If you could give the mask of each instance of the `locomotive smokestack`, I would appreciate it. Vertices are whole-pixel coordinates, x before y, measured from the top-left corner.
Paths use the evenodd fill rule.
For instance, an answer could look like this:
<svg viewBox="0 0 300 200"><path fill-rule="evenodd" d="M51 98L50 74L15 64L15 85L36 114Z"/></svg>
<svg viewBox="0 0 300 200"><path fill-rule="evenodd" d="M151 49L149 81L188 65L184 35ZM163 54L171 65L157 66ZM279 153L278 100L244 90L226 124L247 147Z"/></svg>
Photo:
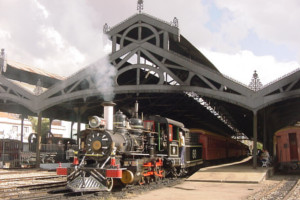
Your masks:
<svg viewBox="0 0 300 200"><path fill-rule="evenodd" d="M139 105L137 100L135 103L135 118L138 118L138 107Z"/></svg>
<svg viewBox="0 0 300 200"><path fill-rule="evenodd" d="M111 101L107 102L104 102L101 104L104 108L104 118L106 122L105 128L108 130L113 130L113 112L114 112L113 108L116 104Z"/></svg>

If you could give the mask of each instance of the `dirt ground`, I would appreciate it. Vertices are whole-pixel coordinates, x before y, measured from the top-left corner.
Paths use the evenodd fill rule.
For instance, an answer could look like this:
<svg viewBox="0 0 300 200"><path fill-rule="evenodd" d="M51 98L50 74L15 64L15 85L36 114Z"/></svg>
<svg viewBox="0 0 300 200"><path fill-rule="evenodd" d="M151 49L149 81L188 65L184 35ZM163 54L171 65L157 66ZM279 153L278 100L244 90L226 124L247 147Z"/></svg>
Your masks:
<svg viewBox="0 0 300 200"><path fill-rule="evenodd" d="M257 184L233 183L208 182L186 181L183 183L172 187L168 187L160 189L147 192L143 194L137 195L128 196L127 200L128 199L133 200L140 200L138 199L149 200L157 199L164 200L191 200L195 199L200 200L234 200L247 199L248 196L255 193L261 189L263 183Z"/></svg>

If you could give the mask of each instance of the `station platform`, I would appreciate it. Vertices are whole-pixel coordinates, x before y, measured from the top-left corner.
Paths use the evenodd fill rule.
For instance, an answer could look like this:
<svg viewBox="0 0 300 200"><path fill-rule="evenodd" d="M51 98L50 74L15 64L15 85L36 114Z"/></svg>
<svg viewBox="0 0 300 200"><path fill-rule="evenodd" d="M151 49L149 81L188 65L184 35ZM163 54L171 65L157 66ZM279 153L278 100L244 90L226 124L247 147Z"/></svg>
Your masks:
<svg viewBox="0 0 300 200"><path fill-rule="evenodd" d="M255 169L253 169L252 160L252 156L240 161L227 164L217 165L210 167L202 168L180 184L151 191L138 195L132 196L127 199L133 200L137 200L141 199L146 200L151 200L155 199L166 200L174 199L179 200L192 200L190 199L205 200L209 199L212 200L235 200L248 199L249 196L256 192L260 191L265 179L266 179L272 175L274 171L272 167L267 168L259 166Z"/></svg>
<svg viewBox="0 0 300 200"><path fill-rule="evenodd" d="M248 157L238 162L229 163L229 164L218 165L210 167L203 168L198 171L188 178L187 181L204 182L216 182L237 183L259 183L269 177L273 175L274 171L273 167L262 167L258 165L256 169L253 168L252 157Z"/></svg>
<svg viewBox="0 0 300 200"><path fill-rule="evenodd" d="M65 168L70 167L72 163L59 163L61 164L57 163L43 163L45 164L40 164L40 168L44 170L56 170L59 166L60 164L61 166L61 167Z"/></svg>

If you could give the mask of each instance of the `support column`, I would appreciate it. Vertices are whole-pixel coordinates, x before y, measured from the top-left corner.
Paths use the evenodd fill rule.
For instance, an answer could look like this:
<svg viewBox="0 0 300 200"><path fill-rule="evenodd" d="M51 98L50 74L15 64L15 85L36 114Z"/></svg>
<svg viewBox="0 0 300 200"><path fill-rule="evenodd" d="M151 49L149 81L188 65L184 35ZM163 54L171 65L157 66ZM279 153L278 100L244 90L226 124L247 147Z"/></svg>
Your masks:
<svg viewBox="0 0 300 200"><path fill-rule="evenodd" d="M267 131L266 126L267 126L266 119L267 119L266 115L265 108L264 109L263 113L264 111L264 115L263 130L263 148L265 149L269 149L269 146L267 141L268 141L267 135Z"/></svg>
<svg viewBox="0 0 300 200"><path fill-rule="evenodd" d="M49 130L47 134L47 137L50 138L50 137L53 138L54 137L51 130L52 128L52 123L54 119L53 118L49 118Z"/></svg>
<svg viewBox="0 0 300 200"><path fill-rule="evenodd" d="M253 168L256 169L257 165L257 111L255 111L257 110L253 111Z"/></svg>
<svg viewBox="0 0 300 200"><path fill-rule="evenodd" d="M163 35L163 47L165 50L169 50L169 36L167 31L165 31Z"/></svg>
<svg viewBox="0 0 300 200"><path fill-rule="evenodd" d="M77 116L77 142L79 149L81 149L81 145L80 134L79 136L81 129L81 114L80 109L78 109Z"/></svg>
<svg viewBox="0 0 300 200"><path fill-rule="evenodd" d="M36 168L40 168L40 157L41 141L41 133L42 117L42 112L39 112L38 115L37 133L37 137L36 152Z"/></svg>
<svg viewBox="0 0 300 200"><path fill-rule="evenodd" d="M113 37L112 35L112 53L116 52L117 49L116 48L117 38L115 34Z"/></svg>
<svg viewBox="0 0 300 200"><path fill-rule="evenodd" d="M52 134L51 128L52 130L52 126L53 118L50 118L49 121L49 132L51 132Z"/></svg>
<svg viewBox="0 0 300 200"><path fill-rule="evenodd" d="M136 85L140 85L140 68L137 68L136 81ZM141 53L142 52L138 51L137 62L138 64L142 63L140 62L141 60Z"/></svg>
<svg viewBox="0 0 300 200"><path fill-rule="evenodd" d="M72 121L71 124L70 139L72 139L73 135L73 129L74 121Z"/></svg>
<svg viewBox="0 0 300 200"><path fill-rule="evenodd" d="M21 115L21 148L20 148L22 152L23 150L23 140L24 134L23 136L24 132L24 115Z"/></svg>
<svg viewBox="0 0 300 200"><path fill-rule="evenodd" d="M83 107L75 107L74 110L75 114L76 112L77 122L77 144L79 149L81 149L80 130L81 132L81 115L84 114L87 108Z"/></svg>

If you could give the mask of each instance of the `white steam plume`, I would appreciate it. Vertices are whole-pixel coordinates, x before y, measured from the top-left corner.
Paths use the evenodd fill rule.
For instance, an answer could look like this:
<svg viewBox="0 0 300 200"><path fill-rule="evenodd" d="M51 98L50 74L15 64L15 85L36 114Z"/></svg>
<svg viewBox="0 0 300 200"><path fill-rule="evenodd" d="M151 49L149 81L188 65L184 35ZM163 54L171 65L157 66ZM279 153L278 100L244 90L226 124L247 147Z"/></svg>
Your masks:
<svg viewBox="0 0 300 200"><path fill-rule="evenodd" d="M114 97L114 79L117 71L113 65L111 65L108 59L108 56L105 56L89 66L88 73L90 73L93 78L95 82L95 86L96 88L103 97L104 101L112 101Z"/></svg>

